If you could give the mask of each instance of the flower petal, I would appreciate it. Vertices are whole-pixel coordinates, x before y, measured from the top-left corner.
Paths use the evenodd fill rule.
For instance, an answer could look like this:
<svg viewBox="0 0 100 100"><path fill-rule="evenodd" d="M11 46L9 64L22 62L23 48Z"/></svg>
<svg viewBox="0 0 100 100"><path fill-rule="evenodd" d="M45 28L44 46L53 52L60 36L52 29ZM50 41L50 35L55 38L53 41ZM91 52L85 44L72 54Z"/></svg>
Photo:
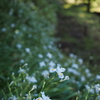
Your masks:
<svg viewBox="0 0 100 100"><path fill-rule="evenodd" d="M59 78L64 78L64 77L63 73L58 73Z"/></svg>
<svg viewBox="0 0 100 100"><path fill-rule="evenodd" d="M59 73L63 72L67 69L63 68L60 68L58 65L56 72Z"/></svg>
<svg viewBox="0 0 100 100"><path fill-rule="evenodd" d="M50 71L50 73L52 73L56 71L56 69L55 68L51 68Z"/></svg>

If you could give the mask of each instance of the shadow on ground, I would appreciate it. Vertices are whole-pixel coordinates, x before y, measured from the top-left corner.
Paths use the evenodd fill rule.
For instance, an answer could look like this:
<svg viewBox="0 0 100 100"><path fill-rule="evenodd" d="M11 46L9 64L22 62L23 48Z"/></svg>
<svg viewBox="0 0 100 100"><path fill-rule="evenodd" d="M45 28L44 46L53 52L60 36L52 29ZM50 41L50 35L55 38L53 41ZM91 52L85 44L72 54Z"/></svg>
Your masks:
<svg viewBox="0 0 100 100"><path fill-rule="evenodd" d="M93 66L93 71L97 71L98 67L96 66L100 65L99 58L100 53L99 50L100 52L100 47L97 46L99 46L100 38L100 36L98 39L98 35L96 36L95 32L94 35L90 33L91 31L91 27L92 29L94 24L93 22L91 25L86 21L81 22L81 23L77 20L76 16L72 16L76 14L71 15L67 15L68 8L65 13L67 14L58 13L57 15L58 19L58 23L56 35L55 36L60 39L59 40L57 43L57 45L63 53L64 52L67 56L69 53L73 53L84 59L84 61L90 64L90 66ZM91 17L94 14L90 14ZM96 19L94 19L94 23L96 21ZM96 29L98 30L99 33L100 31L100 30ZM96 28L95 25L94 28ZM84 19L79 19L82 20ZM72 13L74 13L73 11ZM92 27L91 26L92 24Z"/></svg>

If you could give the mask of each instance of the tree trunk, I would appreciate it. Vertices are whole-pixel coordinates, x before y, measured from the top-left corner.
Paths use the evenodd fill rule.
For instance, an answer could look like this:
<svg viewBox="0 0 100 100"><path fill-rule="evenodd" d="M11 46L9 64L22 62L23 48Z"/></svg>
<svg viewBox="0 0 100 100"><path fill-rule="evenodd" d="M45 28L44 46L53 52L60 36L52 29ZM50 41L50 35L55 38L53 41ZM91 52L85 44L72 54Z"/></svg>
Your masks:
<svg viewBox="0 0 100 100"><path fill-rule="evenodd" d="M87 8L87 12L90 12L91 0L88 0Z"/></svg>

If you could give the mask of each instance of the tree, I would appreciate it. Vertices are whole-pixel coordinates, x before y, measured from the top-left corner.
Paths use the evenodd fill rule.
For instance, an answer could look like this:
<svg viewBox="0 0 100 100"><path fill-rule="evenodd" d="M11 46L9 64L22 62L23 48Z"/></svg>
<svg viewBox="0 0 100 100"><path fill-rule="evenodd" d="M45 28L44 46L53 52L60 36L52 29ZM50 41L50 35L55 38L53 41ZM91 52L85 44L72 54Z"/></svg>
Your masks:
<svg viewBox="0 0 100 100"><path fill-rule="evenodd" d="M91 0L88 0L87 8L87 12L90 12L91 4Z"/></svg>

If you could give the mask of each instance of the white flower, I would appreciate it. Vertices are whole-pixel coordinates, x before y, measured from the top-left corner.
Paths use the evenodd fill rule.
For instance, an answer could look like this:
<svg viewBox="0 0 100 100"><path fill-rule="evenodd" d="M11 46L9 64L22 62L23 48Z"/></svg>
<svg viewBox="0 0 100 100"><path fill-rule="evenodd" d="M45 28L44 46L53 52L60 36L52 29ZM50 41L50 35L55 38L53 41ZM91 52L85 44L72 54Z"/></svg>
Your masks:
<svg viewBox="0 0 100 100"><path fill-rule="evenodd" d="M67 62L70 63L75 63L77 61L74 59L68 59Z"/></svg>
<svg viewBox="0 0 100 100"><path fill-rule="evenodd" d="M74 58L74 54L71 53L68 55L72 58Z"/></svg>
<svg viewBox="0 0 100 100"><path fill-rule="evenodd" d="M39 95L36 93L33 94L35 97ZM34 100L34 99L33 98L33 100Z"/></svg>
<svg viewBox="0 0 100 100"><path fill-rule="evenodd" d="M60 82L64 81L69 80L69 76L65 76L65 78L60 80Z"/></svg>
<svg viewBox="0 0 100 100"><path fill-rule="evenodd" d="M63 59L61 58L65 57L60 53L58 53L59 58Z"/></svg>
<svg viewBox="0 0 100 100"><path fill-rule="evenodd" d="M41 62L39 63L40 67L42 67L46 66L45 62Z"/></svg>
<svg viewBox="0 0 100 100"><path fill-rule="evenodd" d="M100 91L100 87L97 87L95 88L97 93Z"/></svg>
<svg viewBox="0 0 100 100"><path fill-rule="evenodd" d="M50 67L49 69L51 74L52 73L56 71L57 70L53 67Z"/></svg>
<svg viewBox="0 0 100 100"><path fill-rule="evenodd" d="M60 79L64 78L64 77L63 73L58 73L59 78L62 78Z"/></svg>
<svg viewBox="0 0 100 100"><path fill-rule="evenodd" d="M89 69L87 69L89 68L85 69L85 73L86 73L89 78L92 74L91 74Z"/></svg>
<svg viewBox="0 0 100 100"><path fill-rule="evenodd" d="M50 61L48 60L50 59L46 58L43 60L48 63Z"/></svg>
<svg viewBox="0 0 100 100"><path fill-rule="evenodd" d="M39 97L36 99L34 100L52 100L47 96L45 96L44 92L41 92L42 96L43 97Z"/></svg>
<svg viewBox="0 0 100 100"><path fill-rule="evenodd" d="M28 54L30 52L30 48L25 48L25 50Z"/></svg>
<svg viewBox="0 0 100 100"><path fill-rule="evenodd" d="M74 64L76 63L72 64L72 67L78 69L78 64Z"/></svg>
<svg viewBox="0 0 100 100"><path fill-rule="evenodd" d="M32 90L33 88L33 90L37 88L37 85L33 85Z"/></svg>
<svg viewBox="0 0 100 100"><path fill-rule="evenodd" d="M100 85L98 84L96 84L95 87L99 87Z"/></svg>
<svg viewBox="0 0 100 100"><path fill-rule="evenodd" d="M49 64L50 67L54 67L55 65L56 64L52 61L50 61Z"/></svg>
<svg viewBox="0 0 100 100"><path fill-rule="evenodd" d="M90 77L93 75L91 73L87 73L87 76Z"/></svg>
<svg viewBox="0 0 100 100"><path fill-rule="evenodd" d="M52 100L47 96L45 96L44 92L41 92L43 100Z"/></svg>
<svg viewBox="0 0 100 100"><path fill-rule="evenodd" d="M25 73L26 72L25 69L19 69L18 73Z"/></svg>
<svg viewBox="0 0 100 100"><path fill-rule="evenodd" d="M86 73L90 73L90 71L87 67L85 70Z"/></svg>
<svg viewBox="0 0 100 100"><path fill-rule="evenodd" d="M100 96L96 96L98 97L98 100L100 100Z"/></svg>
<svg viewBox="0 0 100 100"><path fill-rule="evenodd" d="M71 58L75 58L76 60L77 56L72 53L71 53L69 55Z"/></svg>
<svg viewBox="0 0 100 100"><path fill-rule="evenodd" d="M5 32L6 30L6 28L2 28L2 32Z"/></svg>
<svg viewBox="0 0 100 100"><path fill-rule="evenodd" d="M78 59L79 64L83 64L83 59Z"/></svg>
<svg viewBox="0 0 100 100"><path fill-rule="evenodd" d="M69 76L65 76L64 80L69 80Z"/></svg>
<svg viewBox="0 0 100 100"><path fill-rule="evenodd" d="M28 92L30 92L37 88L37 85L33 85L32 89Z"/></svg>
<svg viewBox="0 0 100 100"><path fill-rule="evenodd" d="M83 81L85 81L85 77L83 76L81 76L81 81L85 82Z"/></svg>
<svg viewBox="0 0 100 100"><path fill-rule="evenodd" d="M43 76L49 78L49 72L46 70L45 69L42 73Z"/></svg>
<svg viewBox="0 0 100 100"><path fill-rule="evenodd" d="M28 66L28 63L25 63L23 66L26 67L24 66Z"/></svg>
<svg viewBox="0 0 100 100"><path fill-rule="evenodd" d="M50 73L57 72L59 78L63 79L64 77L64 74L61 72L63 72L67 69L63 68L61 68L60 65L61 64L59 64L56 69L53 67L50 68ZM65 78L67 78L66 76ZM66 79L64 79L64 80L65 80Z"/></svg>
<svg viewBox="0 0 100 100"><path fill-rule="evenodd" d="M39 59L40 58L43 58L43 55L42 54L38 54Z"/></svg>
<svg viewBox="0 0 100 100"><path fill-rule="evenodd" d="M59 73L63 72L67 69L64 68L61 68L59 65L56 69L56 72Z"/></svg>
<svg viewBox="0 0 100 100"><path fill-rule="evenodd" d="M64 76L62 72L63 72L67 69L63 68L62 69L59 65L56 69L52 67L50 68L50 72L53 73L53 72L57 72L57 73L59 77L60 78L64 78Z"/></svg>
<svg viewBox="0 0 100 100"><path fill-rule="evenodd" d="M90 92L94 94L94 89L90 89Z"/></svg>
<svg viewBox="0 0 100 100"><path fill-rule="evenodd" d="M90 88L90 86L89 85L85 85L85 88L89 90Z"/></svg>
<svg viewBox="0 0 100 100"><path fill-rule="evenodd" d="M97 84L93 87L95 87L97 93L100 92L100 84Z"/></svg>
<svg viewBox="0 0 100 100"><path fill-rule="evenodd" d="M23 46L19 43L15 46L19 49L23 48L21 47Z"/></svg>
<svg viewBox="0 0 100 100"><path fill-rule="evenodd" d="M51 53L47 53L47 55L46 56L51 59L52 58L52 54Z"/></svg>
<svg viewBox="0 0 100 100"><path fill-rule="evenodd" d="M24 63L24 59L22 59L21 58L20 63Z"/></svg>
<svg viewBox="0 0 100 100"><path fill-rule="evenodd" d="M12 22L11 27L15 27L15 24L13 23Z"/></svg>
<svg viewBox="0 0 100 100"><path fill-rule="evenodd" d="M49 45L48 48L53 49L52 45Z"/></svg>
<svg viewBox="0 0 100 100"><path fill-rule="evenodd" d="M96 79L100 79L100 75L96 75Z"/></svg>
<svg viewBox="0 0 100 100"><path fill-rule="evenodd" d="M29 82L33 83L37 82L36 78L32 76L27 76L26 78Z"/></svg>
<svg viewBox="0 0 100 100"><path fill-rule="evenodd" d="M68 68L68 72L71 73L73 73L75 75L80 75L80 74L77 70L70 68Z"/></svg>
<svg viewBox="0 0 100 100"><path fill-rule="evenodd" d="M90 85L85 85L85 88L88 90L90 90L88 91L94 94L94 89L89 86Z"/></svg>
<svg viewBox="0 0 100 100"><path fill-rule="evenodd" d="M59 65L56 69L57 75L58 73L59 78L64 78L64 76L62 72L63 72L67 69L63 68L62 69Z"/></svg>
<svg viewBox="0 0 100 100"><path fill-rule="evenodd" d="M11 95L13 96L7 99L9 100L17 100L17 97L13 95Z"/></svg>

